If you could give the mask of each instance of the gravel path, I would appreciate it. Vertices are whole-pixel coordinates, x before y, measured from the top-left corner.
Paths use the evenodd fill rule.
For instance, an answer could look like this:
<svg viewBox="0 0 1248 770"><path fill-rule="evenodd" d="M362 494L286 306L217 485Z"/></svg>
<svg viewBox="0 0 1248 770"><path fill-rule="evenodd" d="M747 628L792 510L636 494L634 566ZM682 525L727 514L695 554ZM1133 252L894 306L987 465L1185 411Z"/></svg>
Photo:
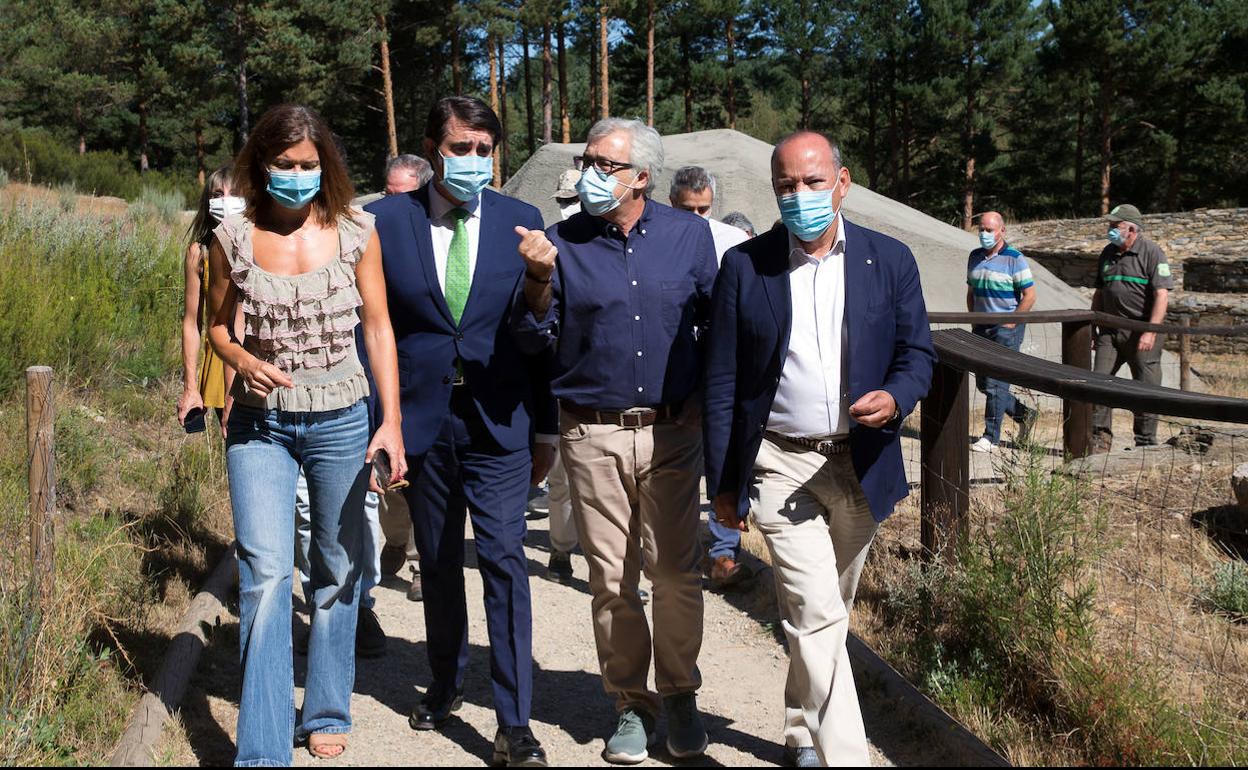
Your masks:
<svg viewBox="0 0 1248 770"><path fill-rule="evenodd" d="M359 765L478 766L489 762L495 726L489 689L487 644L478 572L466 570L469 603L471 658L465 682L465 704L443 731L415 733L406 720L430 678L423 641L423 605L406 600L404 581L389 577L376 592L376 610L390 639L386 657L359 661L353 708L355 726L348 751L337 762L317 761L301 748L295 751L295 765ZM778 764L782 759L782 696L787 663L785 649L772 635L776 618L766 574L753 592L728 597L705 593L705 636L700 661L704 684L698 696L712 742L705 758L693 765L757 766ZM548 553L546 520L531 521L527 549L533 591L535 678L532 728L547 749L552 765L605 765L599 754L615 722L612 704L601 688L591 625L586 562L574 554L575 584L565 587L542 578ZM163 753L169 763L219 765L232 761L239 683L237 664L237 624L217 629L181 710L184 730L172 730ZM874 765L944 764L956 760L934 751L929 736L899 718L898 704L889 702L858 674ZM296 657L296 683L301 684L303 658ZM646 764L672 764L662 753Z"/></svg>

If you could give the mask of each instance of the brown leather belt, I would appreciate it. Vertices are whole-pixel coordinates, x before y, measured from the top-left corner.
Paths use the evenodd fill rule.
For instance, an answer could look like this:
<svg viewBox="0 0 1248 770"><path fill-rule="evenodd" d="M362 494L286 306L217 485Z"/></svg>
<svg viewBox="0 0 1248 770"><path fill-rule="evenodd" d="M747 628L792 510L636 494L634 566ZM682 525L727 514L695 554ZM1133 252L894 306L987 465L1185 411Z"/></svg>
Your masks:
<svg viewBox="0 0 1248 770"><path fill-rule="evenodd" d="M681 405L663 405L656 408L638 407L622 411L603 411L581 406L567 401L559 401L561 411L584 423L614 425L626 428L641 428L648 427L657 423L670 422L678 418L681 411Z"/></svg>
<svg viewBox="0 0 1248 770"><path fill-rule="evenodd" d="M830 439L821 439L801 437L793 437L771 431L766 431L765 436L775 442L792 444L825 456L832 456L841 454L849 451L850 447L848 438Z"/></svg>

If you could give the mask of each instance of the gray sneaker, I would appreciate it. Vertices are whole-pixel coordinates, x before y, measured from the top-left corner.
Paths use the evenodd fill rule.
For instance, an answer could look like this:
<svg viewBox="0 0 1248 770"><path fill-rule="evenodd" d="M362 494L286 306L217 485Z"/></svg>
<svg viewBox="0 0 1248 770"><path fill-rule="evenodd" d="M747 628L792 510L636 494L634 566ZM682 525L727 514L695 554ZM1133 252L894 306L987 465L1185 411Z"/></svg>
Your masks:
<svg viewBox="0 0 1248 770"><path fill-rule="evenodd" d="M784 751L784 765L787 767L821 767L816 750L812 747L795 747L786 745Z"/></svg>
<svg viewBox="0 0 1248 770"><path fill-rule="evenodd" d="M705 752L708 744L707 734L697 709L695 692L688 692L665 697L664 706L668 717L667 744L668 751L674 758L683 759L699 757Z"/></svg>
<svg viewBox="0 0 1248 770"><path fill-rule="evenodd" d="M619 764L637 764L646 760L649 755L647 751L657 743L654 717L642 710L634 708L627 708L621 712L615 733L608 739L602 755L606 761Z"/></svg>

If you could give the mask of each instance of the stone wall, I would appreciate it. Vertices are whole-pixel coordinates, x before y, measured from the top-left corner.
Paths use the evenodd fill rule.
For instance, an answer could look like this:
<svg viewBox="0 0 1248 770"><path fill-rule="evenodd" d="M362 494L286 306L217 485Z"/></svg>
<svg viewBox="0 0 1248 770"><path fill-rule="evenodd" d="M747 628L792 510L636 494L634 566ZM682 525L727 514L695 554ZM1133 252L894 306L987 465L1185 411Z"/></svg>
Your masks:
<svg viewBox="0 0 1248 770"><path fill-rule="evenodd" d="M1193 325L1248 325L1248 208L1198 210L1144 216L1144 234L1159 244L1169 259L1177 289L1171 295L1167 322L1178 323L1183 315L1191 317ZM1050 220L1006 225L1011 244L1072 286L1090 288L1095 281L1099 255L1106 244L1107 222L1098 219ZM1242 352L1248 349L1248 338L1194 337L1193 349L1211 352ZM1178 349L1177 339L1167 339L1166 348Z"/></svg>

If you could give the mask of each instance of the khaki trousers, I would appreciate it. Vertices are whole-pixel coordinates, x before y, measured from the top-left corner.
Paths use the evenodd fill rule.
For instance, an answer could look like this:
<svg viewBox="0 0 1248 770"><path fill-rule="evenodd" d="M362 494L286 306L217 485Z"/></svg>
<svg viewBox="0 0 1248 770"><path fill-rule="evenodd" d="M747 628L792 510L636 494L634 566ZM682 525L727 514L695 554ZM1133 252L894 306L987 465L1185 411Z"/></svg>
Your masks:
<svg viewBox="0 0 1248 770"><path fill-rule="evenodd" d="M697 665L703 630L699 529L699 485L702 461L700 420L696 409L688 409L679 421L635 429L584 423L564 413L561 417L561 450L571 492L573 516L589 569L595 639L604 687L616 700L617 709L639 708L658 716L660 697L699 689L701 681ZM653 585L653 636L637 591L642 567ZM647 686L653 649L657 697Z"/></svg>
<svg viewBox="0 0 1248 770"><path fill-rule="evenodd" d="M770 550L780 612L790 652L790 663L785 692L785 744L796 747L813 746L824 766L866 766L870 764L867 742L846 646L850 611L868 548L878 528L855 475L848 453L829 457L785 443L764 439L755 466L751 497L752 515Z"/></svg>
<svg viewBox="0 0 1248 770"><path fill-rule="evenodd" d="M578 544L576 526L573 517L568 476L564 468L562 453L560 450L548 475L549 496L549 534L551 549L569 554Z"/></svg>
<svg viewBox="0 0 1248 770"><path fill-rule="evenodd" d="M384 536L385 545L404 548L408 561L419 562L419 556L414 543L413 527L409 508L402 491L390 491L380 497L379 510L380 527Z"/></svg>

